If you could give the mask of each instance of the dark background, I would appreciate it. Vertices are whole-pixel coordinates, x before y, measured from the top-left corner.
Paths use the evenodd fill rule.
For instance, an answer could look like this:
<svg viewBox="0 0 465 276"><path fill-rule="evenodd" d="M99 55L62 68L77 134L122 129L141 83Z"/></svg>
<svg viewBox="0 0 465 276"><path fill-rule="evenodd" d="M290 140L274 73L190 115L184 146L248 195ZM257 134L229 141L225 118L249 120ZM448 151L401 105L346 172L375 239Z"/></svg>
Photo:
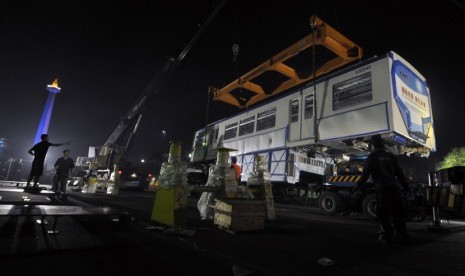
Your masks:
<svg viewBox="0 0 465 276"><path fill-rule="evenodd" d="M26 152L31 147L47 96L46 85L58 78L62 91L56 98L49 133L51 142L71 141L72 156L86 156L89 145L101 145L113 131L120 119L134 104L151 78L157 73L168 56L173 56L190 37L198 23L209 14L213 1L16 1L2 0L0 4L0 138L3 138L1 153L3 158L12 157L32 159ZM232 81L237 75L232 60L231 44L238 42L240 46L237 67L240 73L244 73L309 33L309 17L315 14L362 47L365 59L392 50L404 57L424 75L430 84L438 152L422 162L430 166L439 161L451 148L463 145L465 123L463 114L465 78L465 59L463 55L465 47L465 1L322 1L256 1L230 0L203 35L179 68L170 84L151 100L146 110L129 156L133 160L155 156L168 151L168 140L184 141L183 153L187 156L195 131L205 125L208 85L219 87ZM209 122L236 113L236 109L220 102L210 103ZM51 148L47 159L51 162L61 155L61 149ZM162 130L166 130L167 134L163 139Z"/></svg>

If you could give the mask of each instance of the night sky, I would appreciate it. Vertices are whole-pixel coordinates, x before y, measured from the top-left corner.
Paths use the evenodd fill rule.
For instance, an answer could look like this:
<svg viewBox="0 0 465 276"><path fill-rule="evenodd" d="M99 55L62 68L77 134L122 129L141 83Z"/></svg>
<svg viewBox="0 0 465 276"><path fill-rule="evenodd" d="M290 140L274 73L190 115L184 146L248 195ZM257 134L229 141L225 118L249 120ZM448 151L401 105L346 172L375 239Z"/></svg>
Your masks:
<svg viewBox="0 0 465 276"><path fill-rule="evenodd" d="M0 5L0 137L7 140L1 157L28 157L27 150L31 147L47 96L46 85L58 78L63 92L56 97L49 133L51 142L71 141L72 156L87 155L88 145L102 145L123 116L137 100L150 79L159 71L167 57L175 56L194 31L196 24L208 15L214 1L18 1L1 0ZM440 160L452 147L464 146L465 122L463 114L465 98L465 1L323 1L256 1L230 0L203 35L176 72L172 81L157 95L152 98L145 111L141 126L132 146L129 157L135 160L168 151L168 140L184 141L184 154L190 150L194 131L205 125L208 85L220 87L234 80L237 75L232 60L231 45L236 42L240 45L237 68L243 74L309 33L309 17L315 14L362 47L365 59L392 50L404 57L424 75L430 84L438 152L432 155L431 162ZM214 102L210 105L209 122L236 113L236 109L220 102ZM62 149L51 148L48 159L52 161L60 154ZM162 130L166 130L167 136L163 139Z"/></svg>

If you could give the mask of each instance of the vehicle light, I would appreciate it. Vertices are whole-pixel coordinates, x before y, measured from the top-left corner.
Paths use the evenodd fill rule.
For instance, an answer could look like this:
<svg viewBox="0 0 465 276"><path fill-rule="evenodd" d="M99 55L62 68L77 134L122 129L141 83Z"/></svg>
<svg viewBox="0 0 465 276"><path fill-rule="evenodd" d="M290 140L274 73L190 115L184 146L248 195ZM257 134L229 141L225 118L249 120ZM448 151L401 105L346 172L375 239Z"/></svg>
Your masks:
<svg viewBox="0 0 465 276"><path fill-rule="evenodd" d="M138 174L135 173L131 174L131 178L135 179L136 177L137 179L137 175Z"/></svg>
<svg viewBox="0 0 465 276"><path fill-rule="evenodd" d="M119 169L117 173L119 174L117 175L119 175L123 174L122 173L121 169L120 171Z"/></svg>
<svg viewBox="0 0 465 276"><path fill-rule="evenodd" d="M350 160L350 156L343 154L342 157L344 161L349 161Z"/></svg>

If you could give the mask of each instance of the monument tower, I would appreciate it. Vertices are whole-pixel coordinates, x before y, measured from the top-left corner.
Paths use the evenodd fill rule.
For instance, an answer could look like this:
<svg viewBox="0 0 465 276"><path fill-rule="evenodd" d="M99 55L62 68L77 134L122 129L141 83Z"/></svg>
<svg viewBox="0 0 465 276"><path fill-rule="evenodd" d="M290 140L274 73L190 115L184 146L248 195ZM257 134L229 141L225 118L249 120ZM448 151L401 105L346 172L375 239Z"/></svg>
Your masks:
<svg viewBox="0 0 465 276"><path fill-rule="evenodd" d="M34 140L34 144L35 144L41 141L41 140L40 136L43 134L47 134L53 108L54 103L55 95L61 91L61 89L58 85L58 79L55 79L52 84L47 85L47 91L49 92L46 104L39 124Z"/></svg>

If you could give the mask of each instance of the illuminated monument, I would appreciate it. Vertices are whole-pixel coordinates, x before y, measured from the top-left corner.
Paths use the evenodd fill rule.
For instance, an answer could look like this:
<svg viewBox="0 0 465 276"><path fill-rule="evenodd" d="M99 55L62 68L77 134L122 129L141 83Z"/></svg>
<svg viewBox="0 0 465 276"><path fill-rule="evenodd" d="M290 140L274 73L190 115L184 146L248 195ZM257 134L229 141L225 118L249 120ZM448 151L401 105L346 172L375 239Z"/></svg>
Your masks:
<svg viewBox="0 0 465 276"><path fill-rule="evenodd" d="M49 91L49 93L45 107L34 140L34 144L35 144L41 141L40 136L43 134L47 134L54 103L55 95L61 91L61 89L58 85L58 79L55 79L53 83L48 85L47 86L47 91Z"/></svg>

